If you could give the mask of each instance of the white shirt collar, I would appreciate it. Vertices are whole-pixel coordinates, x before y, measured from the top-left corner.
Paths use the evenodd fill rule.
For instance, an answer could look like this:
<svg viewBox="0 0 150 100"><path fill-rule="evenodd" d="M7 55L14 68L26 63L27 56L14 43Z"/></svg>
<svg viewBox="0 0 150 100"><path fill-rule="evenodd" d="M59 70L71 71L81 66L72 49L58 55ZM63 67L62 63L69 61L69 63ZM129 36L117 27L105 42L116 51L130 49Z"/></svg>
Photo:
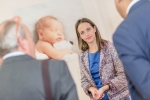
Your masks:
<svg viewBox="0 0 150 100"><path fill-rule="evenodd" d="M3 56L3 60L10 57L21 55L25 55L25 53L21 52L12 52L10 53L9 53Z"/></svg>
<svg viewBox="0 0 150 100"><path fill-rule="evenodd" d="M126 13L128 14L132 6L139 1L141 0L132 0L127 9Z"/></svg>

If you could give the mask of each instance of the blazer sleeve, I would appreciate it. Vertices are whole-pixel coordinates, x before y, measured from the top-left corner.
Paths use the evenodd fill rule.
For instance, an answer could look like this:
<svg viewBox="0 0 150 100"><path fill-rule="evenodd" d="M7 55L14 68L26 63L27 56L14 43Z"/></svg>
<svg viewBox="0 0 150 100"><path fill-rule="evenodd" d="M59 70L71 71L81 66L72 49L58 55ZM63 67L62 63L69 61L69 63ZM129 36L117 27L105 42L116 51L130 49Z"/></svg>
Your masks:
<svg viewBox="0 0 150 100"><path fill-rule="evenodd" d="M80 68L81 80L81 86L86 94L87 95L91 98L92 98L92 96L91 92L88 91L89 87L93 86L88 82L88 80L86 76L85 77L84 71L85 70L84 67L83 61L84 62L82 57L82 53L80 53L79 56L79 64Z"/></svg>
<svg viewBox="0 0 150 100"><path fill-rule="evenodd" d="M136 25L140 25L135 22L131 21L133 23L128 23L128 27L127 25L122 25L118 28L113 37L114 44L116 48L120 58L123 63L126 74L129 81L130 82L132 83L132 86L134 86L135 91L138 92L139 95L143 96L143 99L148 100L150 99L150 68L149 51L149 43L147 40L149 35L145 36L144 35L147 32L148 35L149 30L141 30L141 27ZM146 32L145 33L141 33L144 32Z"/></svg>
<svg viewBox="0 0 150 100"><path fill-rule="evenodd" d="M60 78L61 92L61 99L59 100L78 100L78 98L76 86L72 77L70 73L67 65L65 61L64 62L63 60L61 65L63 66L60 66Z"/></svg>
<svg viewBox="0 0 150 100"><path fill-rule="evenodd" d="M117 89L118 90L120 90L127 87L127 83L125 74L124 73L123 65L120 59L119 58L117 53L112 43L109 43L109 44L108 48L113 62L113 66L115 70L114 76L115 77L108 82L104 84L108 84L109 85L111 90L114 91Z"/></svg>

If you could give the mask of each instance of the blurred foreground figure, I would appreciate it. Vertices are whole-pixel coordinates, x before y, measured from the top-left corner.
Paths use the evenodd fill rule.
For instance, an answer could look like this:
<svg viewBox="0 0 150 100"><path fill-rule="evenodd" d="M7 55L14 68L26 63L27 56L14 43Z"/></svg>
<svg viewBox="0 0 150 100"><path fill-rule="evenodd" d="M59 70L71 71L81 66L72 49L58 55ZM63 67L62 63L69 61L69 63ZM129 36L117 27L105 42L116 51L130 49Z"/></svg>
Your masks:
<svg viewBox="0 0 150 100"><path fill-rule="evenodd" d="M115 0L116 7L121 16L125 19L119 26L114 34L113 38L114 44L119 55L119 56L123 63L126 76L128 81L128 85L132 99L133 100L150 100L150 1L148 0Z"/></svg>
<svg viewBox="0 0 150 100"><path fill-rule="evenodd" d="M13 20L9 20L4 22L0 25L0 54L1 58L3 55L3 62L0 69L0 100L47 100L51 93L52 100L78 100L77 92L76 91L76 87L65 62L64 61L56 60L45 60L47 61L38 60L34 59L35 55L35 51L34 44L31 38L31 35L28 28L23 24L20 22L20 18L16 16ZM43 68L48 68L45 72L47 71L48 74L43 73ZM47 89L49 92L49 94L47 94ZM42 77L45 76L47 77Z"/></svg>

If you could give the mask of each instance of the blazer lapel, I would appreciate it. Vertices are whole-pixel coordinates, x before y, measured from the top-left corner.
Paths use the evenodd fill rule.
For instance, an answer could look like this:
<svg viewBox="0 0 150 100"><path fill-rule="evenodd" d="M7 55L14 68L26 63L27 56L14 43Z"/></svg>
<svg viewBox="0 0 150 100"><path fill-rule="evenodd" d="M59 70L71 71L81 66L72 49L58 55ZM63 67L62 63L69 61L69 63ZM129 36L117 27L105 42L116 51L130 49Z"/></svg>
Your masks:
<svg viewBox="0 0 150 100"><path fill-rule="evenodd" d="M100 77L102 77L101 73L103 65L102 67L102 61L104 57L103 48L100 52L100 67L99 65L100 69L99 67L99 73Z"/></svg>
<svg viewBox="0 0 150 100"><path fill-rule="evenodd" d="M90 83L95 87L96 87L96 86L93 80L92 76L90 72L89 65L88 54L88 50L84 52L83 57L83 62L85 66L84 66L86 71L84 72L88 74L85 74L87 77Z"/></svg>
<svg viewBox="0 0 150 100"><path fill-rule="evenodd" d="M86 67L88 71L89 72L90 72L89 65L88 55L88 51L85 51L84 56L84 62Z"/></svg>

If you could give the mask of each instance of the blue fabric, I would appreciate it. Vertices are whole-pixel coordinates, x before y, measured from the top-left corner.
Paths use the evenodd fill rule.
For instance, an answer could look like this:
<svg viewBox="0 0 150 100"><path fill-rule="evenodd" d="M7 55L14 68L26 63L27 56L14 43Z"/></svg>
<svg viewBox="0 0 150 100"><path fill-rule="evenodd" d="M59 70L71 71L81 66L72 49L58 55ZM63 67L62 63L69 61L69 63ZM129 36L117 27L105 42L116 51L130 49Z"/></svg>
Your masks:
<svg viewBox="0 0 150 100"><path fill-rule="evenodd" d="M98 52L94 52L96 53L90 53L88 54L89 62L89 66L90 72L95 83L98 89L102 87L102 83L99 75L99 71L100 67L99 69L100 63L100 53ZM106 92L103 94L105 94L104 98L101 100L109 100Z"/></svg>
<svg viewBox="0 0 150 100"><path fill-rule="evenodd" d="M124 99L126 100L130 100L129 96L128 98Z"/></svg>
<svg viewBox="0 0 150 100"><path fill-rule="evenodd" d="M135 100L150 100L150 88L149 84L150 80L150 38L150 1L148 0L141 0L132 6L129 12L129 13L125 19L119 26L113 36L113 42L116 49L118 53L119 57L123 63L124 67L124 70L126 74L128 82L128 86L131 96L132 99Z"/></svg>

